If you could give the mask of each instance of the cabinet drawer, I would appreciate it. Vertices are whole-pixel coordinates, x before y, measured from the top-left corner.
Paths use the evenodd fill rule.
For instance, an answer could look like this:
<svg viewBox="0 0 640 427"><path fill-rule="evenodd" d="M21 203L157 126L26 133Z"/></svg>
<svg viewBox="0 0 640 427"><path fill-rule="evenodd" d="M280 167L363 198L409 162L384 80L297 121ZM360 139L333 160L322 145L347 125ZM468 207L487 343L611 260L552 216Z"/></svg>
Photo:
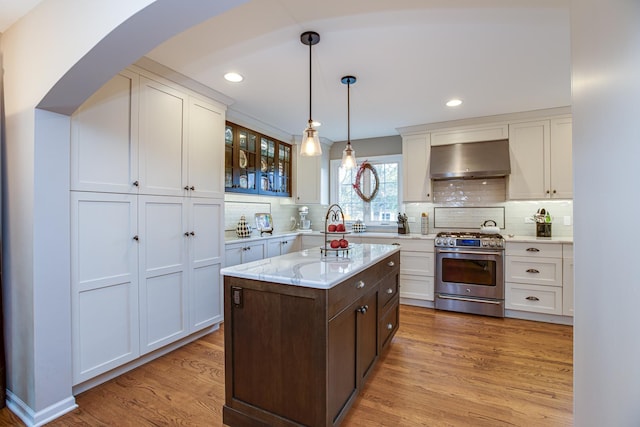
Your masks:
<svg viewBox="0 0 640 427"><path fill-rule="evenodd" d="M384 310L386 306L392 299L398 295L399 283L399 273L398 272L387 275L380 283L378 302L379 307Z"/></svg>
<svg viewBox="0 0 640 427"><path fill-rule="evenodd" d="M429 252L434 253L434 239L409 239L405 238L403 239L397 239L393 241L401 244L401 251Z"/></svg>
<svg viewBox="0 0 640 427"><path fill-rule="evenodd" d="M519 242L506 242L505 255L510 256L536 257L555 258L562 258L562 244L556 243L541 243L537 242L533 243Z"/></svg>
<svg viewBox="0 0 640 427"><path fill-rule="evenodd" d="M528 257L520 257L506 256L506 282L513 282L562 287L562 259L548 258L538 258L532 259Z"/></svg>
<svg viewBox="0 0 640 427"><path fill-rule="evenodd" d="M396 252L372 266L365 271L361 272L330 289L328 293L328 318L330 319L357 299L369 291L372 287L377 286L381 278L393 272L398 270L400 261L399 252Z"/></svg>
<svg viewBox="0 0 640 427"><path fill-rule="evenodd" d="M515 283L506 283L505 307L508 309L560 315L562 315L562 288Z"/></svg>
<svg viewBox="0 0 640 427"><path fill-rule="evenodd" d="M388 311L386 311L380 319L378 327L379 335L379 342L382 349L387 346L393 336L397 330L399 326L399 304L397 298L391 306Z"/></svg>
<svg viewBox="0 0 640 427"><path fill-rule="evenodd" d="M401 270L402 274L420 275L429 276L434 276L434 253L407 251L401 248Z"/></svg>
<svg viewBox="0 0 640 427"><path fill-rule="evenodd" d="M400 279L400 296L403 298L408 298L432 301L434 301L434 277L420 276L401 274Z"/></svg>

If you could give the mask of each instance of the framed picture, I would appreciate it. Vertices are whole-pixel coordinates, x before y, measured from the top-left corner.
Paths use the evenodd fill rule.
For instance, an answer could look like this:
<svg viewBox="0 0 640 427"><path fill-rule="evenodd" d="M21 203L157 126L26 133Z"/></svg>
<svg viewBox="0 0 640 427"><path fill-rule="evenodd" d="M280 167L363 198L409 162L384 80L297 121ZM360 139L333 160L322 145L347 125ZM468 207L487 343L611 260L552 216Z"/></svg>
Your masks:
<svg viewBox="0 0 640 427"><path fill-rule="evenodd" d="M273 229L273 225L272 218L270 213L255 213L255 221L257 230L261 233L272 233Z"/></svg>

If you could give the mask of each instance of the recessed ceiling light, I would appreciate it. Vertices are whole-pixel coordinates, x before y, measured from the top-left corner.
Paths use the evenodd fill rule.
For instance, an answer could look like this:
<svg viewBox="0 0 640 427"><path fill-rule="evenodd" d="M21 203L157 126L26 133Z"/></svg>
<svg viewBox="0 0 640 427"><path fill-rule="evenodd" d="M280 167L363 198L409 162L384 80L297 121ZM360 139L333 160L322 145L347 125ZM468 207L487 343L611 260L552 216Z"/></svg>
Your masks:
<svg viewBox="0 0 640 427"><path fill-rule="evenodd" d="M462 101L458 99L450 99L446 104L446 106L451 107L453 107L458 106L462 104Z"/></svg>
<svg viewBox="0 0 640 427"><path fill-rule="evenodd" d="M239 82L243 81L243 76L237 73L233 72L229 72L224 75L224 77L227 81L236 83Z"/></svg>

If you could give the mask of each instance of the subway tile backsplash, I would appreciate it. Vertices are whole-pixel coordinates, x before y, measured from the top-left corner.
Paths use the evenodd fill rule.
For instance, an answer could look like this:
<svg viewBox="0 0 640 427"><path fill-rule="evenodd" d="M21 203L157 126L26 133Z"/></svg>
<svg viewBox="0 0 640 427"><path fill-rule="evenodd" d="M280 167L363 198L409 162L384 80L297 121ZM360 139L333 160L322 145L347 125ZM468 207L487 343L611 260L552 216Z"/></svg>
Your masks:
<svg viewBox="0 0 640 427"><path fill-rule="evenodd" d="M525 222L525 218L531 218L539 208L544 208L550 212L552 217L552 235L558 237L571 237L573 233L573 200L563 200L506 201L506 181L503 177L498 179L433 181L434 203L405 203L401 209L410 218L410 228L412 232L419 233L422 212L429 214L429 229L431 233L459 228L468 229L478 228L487 219L496 219L503 235L535 236L535 224ZM271 197L249 196L228 193L225 197L225 238L235 238L235 227L241 215L245 215L250 224L254 224L254 214L258 212L271 212L276 232L285 232L297 227L299 205L292 204L290 200ZM308 205L309 211L307 218L311 220L312 230L322 230L328 205ZM394 221L389 227L367 227L368 231L397 233L397 228ZM503 210L504 216L499 218Z"/></svg>

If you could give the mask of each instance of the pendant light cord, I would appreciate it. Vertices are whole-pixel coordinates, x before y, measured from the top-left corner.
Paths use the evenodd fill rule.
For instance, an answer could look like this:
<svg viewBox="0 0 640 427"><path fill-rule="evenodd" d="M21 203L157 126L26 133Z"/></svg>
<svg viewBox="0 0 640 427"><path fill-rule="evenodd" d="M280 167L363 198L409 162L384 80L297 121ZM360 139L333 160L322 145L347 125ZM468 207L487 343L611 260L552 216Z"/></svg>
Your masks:
<svg viewBox="0 0 640 427"><path fill-rule="evenodd" d="M309 34L309 90L309 125L311 128L312 118L312 37L313 39L312 34Z"/></svg>
<svg viewBox="0 0 640 427"><path fill-rule="evenodd" d="M348 138L347 142L349 146L351 145L350 138L350 79L347 84L348 92Z"/></svg>

